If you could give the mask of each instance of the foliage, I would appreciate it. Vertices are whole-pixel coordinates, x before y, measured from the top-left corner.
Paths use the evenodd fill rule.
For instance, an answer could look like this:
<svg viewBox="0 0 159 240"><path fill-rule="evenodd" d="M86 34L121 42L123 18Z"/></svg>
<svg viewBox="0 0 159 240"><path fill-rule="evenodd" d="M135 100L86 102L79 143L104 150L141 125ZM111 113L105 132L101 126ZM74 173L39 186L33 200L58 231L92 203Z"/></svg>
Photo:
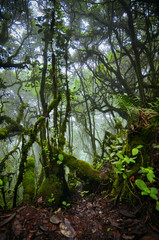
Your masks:
<svg viewBox="0 0 159 240"><path fill-rule="evenodd" d="M58 154L58 158L59 160L57 162L59 165L62 164L64 159L62 154Z"/></svg>
<svg viewBox="0 0 159 240"><path fill-rule="evenodd" d="M141 110L149 112L147 118L156 121L157 127L159 107L158 87L159 59L157 52L159 52L158 26L159 26L158 16L154 11L153 6L146 1L114 1L109 1L105 3L89 1L56 1L38 1L38 8L35 12L33 1L23 1L19 0L17 5L16 1L2 1L0 28L0 124L1 154L3 161L2 173L6 171L5 166L10 160L7 153L16 145L16 136L25 136L21 142L22 148L17 150L22 159L16 158L9 153L10 158L15 158L13 169L19 169L18 177L13 178L12 184L16 194L24 175L24 185L31 180L34 187L34 174L28 171L32 168L42 168L44 172L40 176L41 181L46 177L40 189L42 194L46 193L49 198L53 192L55 199L62 196L64 180L64 165L68 164L71 170L76 171L78 176L86 180L100 182L107 179L104 175L86 163L64 153L65 145L67 141L70 153L75 153L74 145L76 145L78 158L82 158L80 152L84 153L87 160L95 159L95 165L100 169L103 164L112 163L109 167L114 169L114 173L127 180L131 166L135 164L137 155L140 151L140 147L133 148L131 157L120 151L127 134L123 133L124 138L119 134L124 125L123 120L127 123L128 128L135 123L139 123ZM146 175L152 185L154 181L153 169L146 167L141 169L145 177ZM31 151L35 153L36 165L31 162L27 165L26 160ZM57 197L56 188L60 179L60 196ZM38 151L35 151L35 144L38 144ZM57 173L52 177L52 169ZM46 192L47 185L52 184Z"/></svg>
<svg viewBox="0 0 159 240"><path fill-rule="evenodd" d="M62 204L64 207L69 207L70 205L70 203L68 203L65 201L63 201Z"/></svg>
<svg viewBox="0 0 159 240"><path fill-rule="evenodd" d="M126 155L121 154L120 152L115 155L120 159L117 161L113 161L112 164L115 165L114 172L117 174L122 174L122 175L125 180L128 176L127 175L131 170L129 166L131 164L136 162L135 160L140 148L144 147L141 145L137 146L137 147L132 149L132 156L134 157L129 157Z"/></svg>
<svg viewBox="0 0 159 240"><path fill-rule="evenodd" d="M48 200L49 203L53 203L55 199L54 196L53 192L52 194L51 192L51 196Z"/></svg>
<svg viewBox="0 0 159 240"><path fill-rule="evenodd" d="M141 195L149 195L152 199L156 200L156 210L158 210L159 212L159 206L158 193L158 189L154 187L148 187L146 183L141 179L137 179L136 178L135 183L137 186L141 191ZM150 183L152 183L156 181L155 179L155 175L153 171L153 168L149 167L150 168L141 168L144 175L145 173L147 174L147 178Z"/></svg>

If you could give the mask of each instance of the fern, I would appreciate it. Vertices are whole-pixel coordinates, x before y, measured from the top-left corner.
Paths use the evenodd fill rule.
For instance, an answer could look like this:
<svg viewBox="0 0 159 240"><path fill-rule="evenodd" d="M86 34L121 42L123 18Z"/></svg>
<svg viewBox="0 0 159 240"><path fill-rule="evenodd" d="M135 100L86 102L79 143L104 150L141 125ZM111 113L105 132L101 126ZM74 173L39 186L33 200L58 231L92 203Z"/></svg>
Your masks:
<svg viewBox="0 0 159 240"><path fill-rule="evenodd" d="M139 106L138 108L139 103L139 99L135 97L134 99L134 97L130 97L127 95L116 95L115 98L116 100L115 101L116 105L122 109L124 111L130 116L133 110L135 110L137 108L139 112L140 108Z"/></svg>
<svg viewBox="0 0 159 240"><path fill-rule="evenodd" d="M157 97L155 102L151 103L149 103L149 104L153 110L157 112L158 114L159 112L159 98Z"/></svg>

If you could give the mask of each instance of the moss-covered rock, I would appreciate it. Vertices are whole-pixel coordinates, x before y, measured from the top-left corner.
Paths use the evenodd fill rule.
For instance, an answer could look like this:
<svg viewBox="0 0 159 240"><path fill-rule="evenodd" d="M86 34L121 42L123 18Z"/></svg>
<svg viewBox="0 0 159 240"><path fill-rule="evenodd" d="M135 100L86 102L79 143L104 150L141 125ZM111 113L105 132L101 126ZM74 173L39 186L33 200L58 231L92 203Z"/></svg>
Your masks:
<svg viewBox="0 0 159 240"><path fill-rule="evenodd" d="M48 178L44 179L44 180L38 191L38 196L42 196L43 197L43 201L44 199L49 206L50 204L55 207L60 203L63 197L63 183L62 179L57 178L57 176L55 175L50 175ZM51 196L53 196L54 200L49 202L48 200L51 199Z"/></svg>
<svg viewBox="0 0 159 240"><path fill-rule="evenodd" d="M31 203L33 200L35 196L36 191L35 176L35 161L33 157L31 157L27 159L26 168L25 166L25 171L23 179L23 202L26 203Z"/></svg>

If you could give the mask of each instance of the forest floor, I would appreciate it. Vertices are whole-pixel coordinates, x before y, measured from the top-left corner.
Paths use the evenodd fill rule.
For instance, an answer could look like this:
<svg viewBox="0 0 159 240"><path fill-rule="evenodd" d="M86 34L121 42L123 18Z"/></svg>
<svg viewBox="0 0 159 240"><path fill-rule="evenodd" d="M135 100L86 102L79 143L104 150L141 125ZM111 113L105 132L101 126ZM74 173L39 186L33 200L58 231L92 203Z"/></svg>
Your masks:
<svg viewBox="0 0 159 240"><path fill-rule="evenodd" d="M108 198L106 192L103 194L84 195L80 192L78 192L69 199L70 206L58 208L55 213L51 207L47 208L40 204L40 200L38 199L36 207L29 205L23 205L9 211L0 211L0 240L12 240L17 239L24 240L46 240L44 239L55 240L87 240L101 240L99 239L108 240L132 240L136 239L145 240L159 240L159 215L153 215L150 208L146 208L145 204L134 207L131 207L123 203L115 202Z"/></svg>

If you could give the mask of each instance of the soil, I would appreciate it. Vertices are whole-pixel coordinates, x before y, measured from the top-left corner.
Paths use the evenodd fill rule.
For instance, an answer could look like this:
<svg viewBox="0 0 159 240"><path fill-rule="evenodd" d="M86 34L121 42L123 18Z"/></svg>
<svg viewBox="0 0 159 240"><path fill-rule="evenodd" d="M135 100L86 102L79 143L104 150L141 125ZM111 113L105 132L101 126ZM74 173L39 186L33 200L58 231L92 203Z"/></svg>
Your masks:
<svg viewBox="0 0 159 240"><path fill-rule="evenodd" d="M0 240L12 240L16 239L25 240L48 240L63 240L67 239L74 240L123 240L134 240L138 239L143 240L159 240L159 214L144 204L140 204L137 206L129 206L123 203L116 202L108 197L106 192L87 195L87 193L78 192L70 198L65 203L66 206L63 205L55 211L50 207L45 207L43 204L42 199L37 199L35 206L27 205L23 205L9 211L0 211Z"/></svg>

